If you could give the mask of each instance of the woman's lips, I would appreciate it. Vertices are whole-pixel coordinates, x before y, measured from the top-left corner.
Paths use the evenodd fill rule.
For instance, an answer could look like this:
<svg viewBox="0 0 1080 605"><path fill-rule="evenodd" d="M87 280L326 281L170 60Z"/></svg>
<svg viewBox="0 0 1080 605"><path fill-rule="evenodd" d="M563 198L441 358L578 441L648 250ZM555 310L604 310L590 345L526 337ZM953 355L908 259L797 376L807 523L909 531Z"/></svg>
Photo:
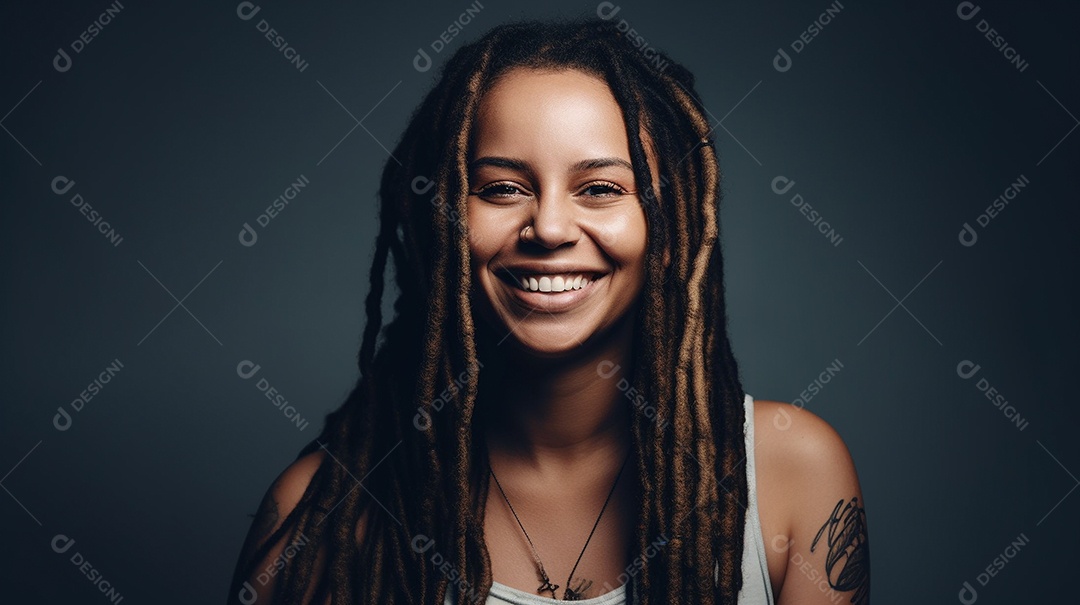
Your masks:
<svg viewBox="0 0 1080 605"><path fill-rule="evenodd" d="M501 271L497 275L500 283L510 291L512 297L523 306L532 310L548 311L552 313L566 311L578 306L581 302L590 296L596 288L606 282L607 273L596 277L579 289L557 292L527 291L515 282L515 278Z"/></svg>

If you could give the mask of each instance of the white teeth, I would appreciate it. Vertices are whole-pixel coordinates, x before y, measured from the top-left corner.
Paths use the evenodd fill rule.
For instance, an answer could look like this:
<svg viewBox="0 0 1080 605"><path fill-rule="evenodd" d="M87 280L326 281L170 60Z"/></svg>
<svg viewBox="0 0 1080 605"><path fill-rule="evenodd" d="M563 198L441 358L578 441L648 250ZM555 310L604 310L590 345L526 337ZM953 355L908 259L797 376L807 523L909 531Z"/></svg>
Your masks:
<svg viewBox="0 0 1080 605"><path fill-rule="evenodd" d="M590 283L589 279L583 275L579 274L575 276L561 275L535 277L531 276L515 278L520 287L528 291L556 293L580 289L586 286Z"/></svg>

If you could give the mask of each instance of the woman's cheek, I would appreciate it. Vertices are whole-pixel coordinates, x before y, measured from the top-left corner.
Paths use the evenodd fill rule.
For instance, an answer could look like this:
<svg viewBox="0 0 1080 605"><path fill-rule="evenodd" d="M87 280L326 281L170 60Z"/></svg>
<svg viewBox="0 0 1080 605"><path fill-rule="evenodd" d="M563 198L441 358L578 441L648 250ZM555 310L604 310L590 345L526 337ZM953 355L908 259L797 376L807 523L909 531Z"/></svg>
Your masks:
<svg viewBox="0 0 1080 605"><path fill-rule="evenodd" d="M484 249L484 241L490 239L485 232L485 226L482 213L478 212L470 204L467 214L466 220L469 243L474 259L482 261L490 256Z"/></svg>
<svg viewBox="0 0 1080 605"><path fill-rule="evenodd" d="M629 212L619 212L606 216L595 222L594 229L598 242L604 247L611 256L621 256L615 252L620 248L626 248L636 244L636 239L644 237L644 226L637 227L634 219Z"/></svg>

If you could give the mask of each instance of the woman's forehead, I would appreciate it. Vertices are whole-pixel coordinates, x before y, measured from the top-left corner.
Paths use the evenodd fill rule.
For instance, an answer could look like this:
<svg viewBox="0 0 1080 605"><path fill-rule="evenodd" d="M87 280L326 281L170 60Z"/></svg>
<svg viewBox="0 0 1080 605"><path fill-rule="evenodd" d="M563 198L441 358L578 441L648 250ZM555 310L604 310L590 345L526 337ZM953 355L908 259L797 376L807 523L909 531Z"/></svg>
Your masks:
<svg viewBox="0 0 1080 605"><path fill-rule="evenodd" d="M474 126L476 137L487 137L503 135L507 129L512 129L519 137L526 133L542 134L549 131L582 130L592 133L626 138L621 109L607 84L597 77L578 70L543 70L518 68L500 77L482 94Z"/></svg>
<svg viewBox="0 0 1080 605"><path fill-rule="evenodd" d="M623 111L606 81L594 74L578 69L542 69L521 67L513 69L497 78L482 95L470 137L470 159L491 155L503 157L521 155L530 155L538 158L575 155L575 161L588 157L618 157L630 162L629 145ZM638 130L649 154L650 139L642 129Z"/></svg>

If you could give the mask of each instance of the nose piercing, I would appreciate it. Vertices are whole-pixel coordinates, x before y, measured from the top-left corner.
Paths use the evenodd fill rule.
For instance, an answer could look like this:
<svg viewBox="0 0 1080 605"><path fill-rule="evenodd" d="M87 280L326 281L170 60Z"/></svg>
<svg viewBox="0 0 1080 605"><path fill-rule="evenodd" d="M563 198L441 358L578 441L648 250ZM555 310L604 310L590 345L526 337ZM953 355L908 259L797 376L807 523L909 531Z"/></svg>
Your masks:
<svg viewBox="0 0 1080 605"><path fill-rule="evenodd" d="M528 225L524 227L520 233L520 240L525 241L532 227L531 225Z"/></svg>

